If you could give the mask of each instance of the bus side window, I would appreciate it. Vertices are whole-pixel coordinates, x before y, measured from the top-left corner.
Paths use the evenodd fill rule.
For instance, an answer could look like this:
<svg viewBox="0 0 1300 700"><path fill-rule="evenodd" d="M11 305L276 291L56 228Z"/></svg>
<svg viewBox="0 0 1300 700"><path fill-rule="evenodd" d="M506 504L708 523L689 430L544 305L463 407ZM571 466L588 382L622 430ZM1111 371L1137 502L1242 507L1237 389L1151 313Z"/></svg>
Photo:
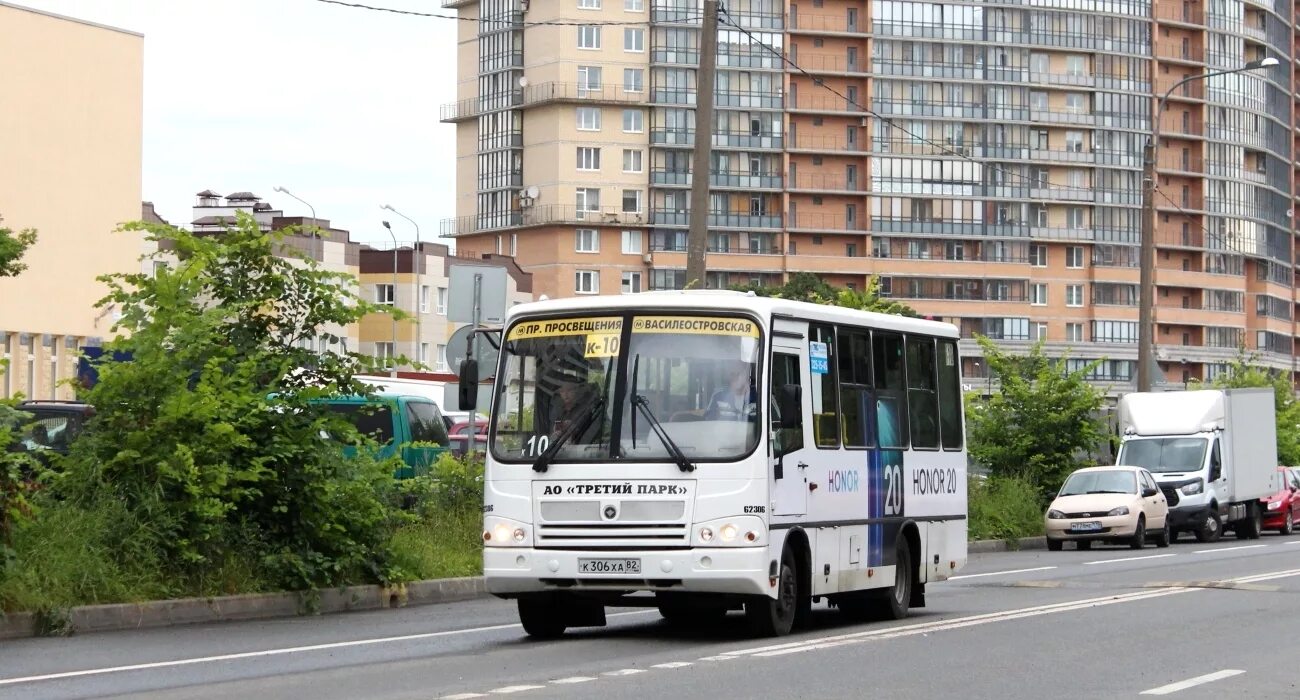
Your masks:
<svg viewBox="0 0 1300 700"><path fill-rule="evenodd" d="M840 359L839 366L840 411L845 446L858 448L874 446L875 440L866 413L872 410L871 395L872 380L870 370L871 350L869 334L864 330L848 330L841 328L839 334Z"/></svg>
<svg viewBox="0 0 1300 700"><path fill-rule="evenodd" d="M941 340L938 344L939 355L937 366L938 374L939 418L941 429L942 447L946 450L961 450L964 442L964 434L962 418L962 397L960 381L958 355L955 340Z"/></svg>
<svg viewBox="0 0 1300 700"><path fill-rule="evenodd" d="M828 355L827 372L813 375L811 390L812 390L813 427L815 444L820 448L839 448L839 419L837 389L838 364L839 358L833 328L828 325L815 324L810 327L810 341L826 343Z"/></svg>
<svg viewBox="0 0 1300 700"><path fill-rule="evenodd" d="M872 335L873 365L877 402L877 429L880 448L905 449L908 445L906 379L903 335L897 333L876 331Z"/></svg>
<svg viewBox="0 0 1300 700"><path fill-rule="evenodd" d="M782 429L780 425L779 404L779 388L789 383L802 386L798 355L777 353L774 356L772 387L770 402L772 414L772 427L775 432L776 438L773 447L773 454L777 457L799 450L804 446L804 435L802 423L802 414L799 415L799 426L795 428Z"/></svg>
<svg viewBox="0 0 1300 700"><path fill-rule="evenodd" d="M933 338L921 336L909 336L906 341L909 419L913 448L928 449L938 449L940 440L939 429L939 411L936 381L935 342Z"/></svg>

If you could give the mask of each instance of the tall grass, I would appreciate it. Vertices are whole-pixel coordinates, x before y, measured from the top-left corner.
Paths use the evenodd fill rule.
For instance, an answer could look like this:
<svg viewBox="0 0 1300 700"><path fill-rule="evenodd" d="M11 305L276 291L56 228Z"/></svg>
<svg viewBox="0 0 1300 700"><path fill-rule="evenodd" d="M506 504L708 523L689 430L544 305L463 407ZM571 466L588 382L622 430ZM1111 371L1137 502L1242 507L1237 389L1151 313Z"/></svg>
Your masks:
<svg viewBox="0 0 1300 700"><path fill-rule="evenodd" d="M1044 514L1038 489L1028 480L1011 477L991 477L987 479L970 479L969 484L969 538L973 540L985 540L990 539L1009 540L1040 535L1044 532Z"/></svg>
<svg viewBox="0 0 1300 700"><path fill-rule="evenodd" d="M479 575L482 569L481 508L458 508L440 512L426 512L417 522L400 527L392 538L393 562L410 579L428 579Z"/></svg>

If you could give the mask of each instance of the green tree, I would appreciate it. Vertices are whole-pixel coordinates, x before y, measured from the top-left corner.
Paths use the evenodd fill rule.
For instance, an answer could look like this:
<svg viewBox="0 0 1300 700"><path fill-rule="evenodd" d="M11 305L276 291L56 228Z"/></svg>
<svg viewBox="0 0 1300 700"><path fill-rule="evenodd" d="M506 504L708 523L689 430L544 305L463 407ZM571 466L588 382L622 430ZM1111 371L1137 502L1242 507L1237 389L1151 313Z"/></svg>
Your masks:
<svg viewBox="0 0 1300 700"><path fill-rule="evenodd" d="M14 400L0 401L0 579L2 579L13 555L11 545L15 529L33 516L33 508L30 498L41 470L40 464L28 451L13 448L20 438L22 425L32 415L17 410ZM0 361L0 373L6 370L4 363Z"/></svg>
<svg viewBox="0 0 1300 700"><path fill-rule="evenodd" d="M741 291L751 291L760 296L771 297L838 306L860 310L914 317L919 316L912 308L896 300L881 296L879 278L873 275L869 279L866 289L860 291L834 287L815 274L807 272L799 272L792 275L785 285L771 287L754 285L734 287Z"/></svg>
<svg viewBox="0 0 1300 700"><path fill-rule="evenodd" d="M86 433L74 445L58 484L59 495L88 508L101 498L120 503L150 525L170 575L204 589L204 581L233 559L256 570L268 585L292 589L387 578L387 538L399 513L390 507L391 465L378 464L362 449L351 459L322 433L360 438L316 401L326 395L367 393L354 375L376 368L372 359L342 349L342 338L326 336L334 351L320 354L303 346L325 326L352 324L368 313L386 311L354 295L352 277L321 270L316 264L278 257L284 232L264 233L250 216L240 213L233 228L222 234L198 235L165 225L134 223L126 226L175 252L150 256L165 263L152 274L120 274L103 277L111 291L99 305L116 304L122 311L115 338L105 350L131 352L130 361L104 361L99 366L100 381L84 396L98 410Z"/></svg>
<svg viewBox="0 0 1300 700"><path fill-rule="evenodd" d="M26 269L26 265L20 261L28 249L36 242L37 236L35 231L30 229L21 230L16 233L10 229L0 226L0 278L17 276Z"/></svg>
<svg viewBox="0 0 1300 700"><path fill-rule="evenodd" d="M1255 357L1246 355L1243 350L1229 365L1226 371L1221 373L1209 384L1210 388L1222 389L1237 388L1263 388L1270 387L1274 390L1277 440L1277 455L1280 464L1291 465L1300 464L1300 402L1296 401L1295 391L1285 374L1255 364ZM1193 388L1205 388L1199 381Z"/></svg>
<svg viewBox="0 0 1300 700"><path fill-rule="evenodd" d="M1035 485L1043 498L1055 491L1072 470L1093 464L1085 455L1108 437L1105 425L1098 417L1103 401L1102 393L1084 380L1096 363L1072 371L1068 369L1066 358L1049 358L1044 355L1041 343L1034 345L1027 356L1015 356L1003 351L987 338L977 337L989 367L999 381L999 388L986 400L974 393L966 395L969 454L994 476L1021 478Z"/></svg>

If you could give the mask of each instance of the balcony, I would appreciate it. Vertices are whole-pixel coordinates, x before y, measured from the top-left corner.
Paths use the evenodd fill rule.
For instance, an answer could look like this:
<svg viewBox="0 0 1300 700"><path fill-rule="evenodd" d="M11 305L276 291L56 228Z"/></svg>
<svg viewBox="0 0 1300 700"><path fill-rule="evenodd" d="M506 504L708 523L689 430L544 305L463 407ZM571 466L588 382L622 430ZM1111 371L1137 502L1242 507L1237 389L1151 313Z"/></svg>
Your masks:
<svg viewBox="0 0 1300 700"><path fill-rule="evenodd" d="M867 184L861 179L848 180L843 175L818 173L797 174L791 179L789 189L793 191L804 190L826 192L842 192L859 193L867 191Z"/></svg>
<svg viewBox="0 0 1300 700"><path fill-rule="evenodd" d="M1079 111L1057 111L1045 109L1036 109L1031 107L1029 111L1030 121L1042 123L1089 126L1094 124L1095 116L1090 113Z"/></svg>
<svg viewBox="0 0 1300 700"><path fill-rule="evenodd" d="M1028 197L1036 200L1061 201L1092 202L1097 193L1094 189L1082 187L1069 187L1048 186L1044 187L1030 187Z"/></svg>
<svg viewBox="0 0 1300 700"><path fill-rule="evenodd" d="M867 73L866 62L860 58L850 62L846 56L832 54L810 53L802 53L796 57L797 64L810 73L852 74ZM791 69L792 72L798 72Z"/></svg>
<svg viewBox="0 0 1300 700"><path fill-rule="evenodd" d="M779 134L756 134L746 131L744 132L726 132L713 134L713 147L718 148L742 148L748 150L782 150L785 138ZM673 129L652 129L650 133L650 145L690 147L694 145L695 132L691 130Z"/></svg>
<svg viewBox="0 0 1300 700"><path fill-rule="evenodd" d="M1065 163L1093 163L1096 159L1095 154L1089 150L1057 150L1037 148L1030 148L1028 154L1029 160ZM988 157L1006 157L1001 155L991 155Z"/></svg>
<svg viewBox="0 0 1300 700"><path fill-rule="evenodd" d="M1029 230L1030 238L1034 240L1049 241L1095 241L1095 232L1090 228L1075 228L1030 226Z"/></svg>
<svg viewBox="0 0 1300 700"><path fill-rule="evenodd" d="M767 92L717 90L715 94L715 107L722 108L761 109L779 110L783 108L783 100L779 91L775 93ZM696 90L691 88L654 87L651 92L651 101L657 105L673 105L694 106L696 102Z"/></svg>
<svg viewBox="0 0 1300 700"><path fill-rule="evenodd" d="M1198 155L1194 156L1189 153L1186 157L1177 152L1171 152L1162 149L1157 152L1157 170L1170 171L1181 173L1200 174L1204 173L1204 160Z"/></svg>
<svg viewBox="0 0 1300 700"><path fill-rule="evenodd" d="M708 228L764 229L782 229L783 220L782 215L760 214L747 214L711 212L708 217ZM660 209L652 208L650 214L650 224L658 226L683 227L689 226L690 212L685 209Z"/></svg>
<svg viewBox="0 0 1300 700"><path fill-rule="evenodd" d="M765 50L755 50L753 51L719 51L716 59L718 68L733 68L747 70L756 69L781 70L786 65L782 59ZM651 64L697 67L699 60L699 49L671 48L656 48L651 50Z"/></svg>
<svg viewBox="0 0 1300 700"><path fill-rule="evenodd" d="M823 232L863 232L867 230L866 219L848 219L843 214L816 212L804 212L802 213L789 213L788 218L789 230L794 231Z"/></svg>
<svg viewBox="0 0 1300 700"><path fill-rule="evenodd" d="M975 221L946 221L934 219L914 218L881 218L872 218L871 229L875 234L914 234L937 235L980 236L1012 238L1027 238L1030 230L1026 224L1016 222L996 223L987 223Z"/></svg>
<svg viewBox="0 0 1300 700"><path fill-rule="evenodd" d="M467 6L474 4L477 4L477 0L441 0L440 7L444 9L454 9Z"/></svg>
<svg viewBox="0 0 1300 700"><path fill-rule="evenodd" d="M1189 25L1203 25L1205 20L1204 12L1199 4L1154 3L1154 14L1157 20L1173 23L1179 23Z"/></svg>
<svg viewBox="0 0 1300 700"><path fill-rule="evenodd" d="M872 62L872 68L877 75L895 77L924 77L969 80L983 80L984 74L983 66L972 63L919 63L909 60L900 60L875 58Z"/></svg>
<svg viewBox="0 0 1300 700"><path fill-rule="evenodd" d="M1082 74L1056 73L1042 73L1030 71L1029 76L1029 82L1034 83L1068 86L1093 87L1096 83L1094 76Z"/></svg>
<svg viewBox="0 0 1300 700"><path fill-rule="evenodd" d="M1199 56L1203 55L1204 51L1201 47L1188 46L1186 51L1181 45L1162 42L1158 42L1154 49L1154 53L1157 58L1168 60L1185 62L1197 64L1201 63Z"/></svg>
<svg viewBox="0 0 1300 700"><path fill-rule="evenodd" d="M828 136L812 134L796 134L792 139L791 150L799 150L837 152L866 153L868 144L861 140L850 140L836 136Z"/></svg>
<svg viewBox="0 0 1300 700"><path fill-rule="evenodd" d="M975 119L994 118L1000 120L1023 120L1028 116L1024 109L972 103L957 103L942 101L927 101L874 99L871 104L874 111L886 115L943 117L958 119ZM859 109L847 110L842 109L838 111L863 111ZM998 116L990 115L990 110L1001 110L993 112Z"/></svg>
<svg viewBox="0 0 1300 700"><path fill-rule="evenodd" d="M783 178L779 173L719 173L715 171L710 175L710 188L729 189L758 189L781 190ZM663 186L691 186L693 178L689 172L660 169L651 169L651 184Z"/></svg>
<svg viewBox="0 0 1300 700"><path fill-rule="evenodd" d="M1204 81L1194 80L1183 85L1171 93L1170 99L1179 98L1184 98L1196 100L1205 100ZM1183 78L1179 76L1159 76L1155 82L1155 91L1157 95L1162 95L1177 84Z"/></svg>
<svg viewBox="0 0 1300 700"><path fill-rule="evenodd" d="M793 31L850 34L862 33L866 28L860 17L855 23L850 24L846 13L833 15L797 12L791 11L789 15L789 29Z"/></svg>
<svg viewBox="0 0 1300 700"><path fill-rule="evenodd" d="M609 105L613 104L645 104L647 94L643 91L629 91L620 85L608 84L597 86L590 86L578 83L546 82L488 97L470 98L442 106L440 121L453 123L470 119L485 113L503 109L538 106L562 103Z"/></svg>
<svg viewBox="0 0 1300 700"><path fill-rule="evenodd" d="M728 9L727 18L745 29L766 31L783 29L785 17L780 13L752 12ZM651 7L651 22L657 24L683 24L697 26L701 23L701 11L695 7L687 8L677 6L654 4Z"/></svg>
<svg viewBox="0 0 1300 700"><path fill-rule="evenodd" d="M472 215L444 219L441 223L441 236L452 237L516 228L557 224L625 226L645 226L648 218L645 213L624 212L618 207L579 208L572 205L540 205L512 211L489 217Z"/></svg>
<svg viewBox="0 0 1300 700"><path fill-rule="evenodd" d="M776 252L758 253L728 249L724 251L711 246L708 252L708 268L712 271L739 272L780 272L782 268L782 255ZM655 250L651 252L652 260L650 264L652 267L673 269L687 267L686 251L674 250Z"/></svg>

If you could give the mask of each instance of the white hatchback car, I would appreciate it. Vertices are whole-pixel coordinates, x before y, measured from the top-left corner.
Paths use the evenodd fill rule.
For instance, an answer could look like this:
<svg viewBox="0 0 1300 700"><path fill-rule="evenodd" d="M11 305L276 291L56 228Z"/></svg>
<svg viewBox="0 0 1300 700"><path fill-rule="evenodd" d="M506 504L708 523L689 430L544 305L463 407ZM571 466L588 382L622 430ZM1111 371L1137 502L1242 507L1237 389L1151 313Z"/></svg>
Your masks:
<svg viewBox="0 0 1300 700"><path fill-rule="evenodd" d="M1108 466L1079 469L1068 477L1050 507L1045 519L1048 550L1060 551L1065 541L1075 541L1079 549L1089 549L1093 540L1126 543L1135 549L1143 548L1148 537L1153 537L1158 547L1168 547L1171 539L1166 498L1149 472L1144 468L1128 466Z"/></svg>

